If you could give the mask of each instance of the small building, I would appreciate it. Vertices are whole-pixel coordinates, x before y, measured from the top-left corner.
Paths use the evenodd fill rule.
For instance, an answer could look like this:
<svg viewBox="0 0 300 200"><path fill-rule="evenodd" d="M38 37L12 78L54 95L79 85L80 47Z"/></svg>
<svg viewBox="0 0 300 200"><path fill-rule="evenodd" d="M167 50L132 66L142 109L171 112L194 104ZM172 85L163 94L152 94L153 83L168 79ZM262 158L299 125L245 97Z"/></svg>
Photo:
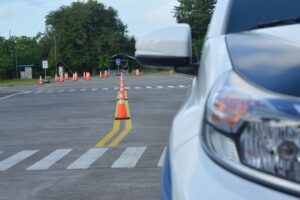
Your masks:
<svg viewBox="0 0 300 200"><path fill-rule="evenodd" d="M135 57L126 54L120 53L118 54L116 54L110 57L110 66L114 69L118 69L118 66L116 64L116 59L119 59L121 62L120 66L120 70L127 70L130 74L131 72L131 71L137 68L139 68Z"/></svg>
<svg viewBox="0 0 300 200"><path fill-rule="evenodd" d="M17 65L18 78L19 76L22 79L32 79L33 75L32 77L32 69L34 65L31 64L27 65Z"/></svg>

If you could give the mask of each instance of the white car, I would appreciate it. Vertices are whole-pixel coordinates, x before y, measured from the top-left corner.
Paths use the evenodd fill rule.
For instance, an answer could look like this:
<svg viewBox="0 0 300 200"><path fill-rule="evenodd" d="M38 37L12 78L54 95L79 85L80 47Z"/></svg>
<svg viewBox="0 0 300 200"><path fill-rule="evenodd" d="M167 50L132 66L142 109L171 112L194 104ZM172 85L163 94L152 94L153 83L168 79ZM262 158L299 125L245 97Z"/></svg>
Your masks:
<svg viewBox="0 0 300 200"><path fill-rule="evenodd" d="M191 92L189 97L173 121L168 150L165 161L161 192L161 199L200 200L198 199L213 200L225 199L232 200L287 200L298 199L300 195L300 27L300 0L219 0L216 5L203 48L199 69L191 63L192 51L190 26L183 24L155 31L139 39L136 45L136 57L138 61L146 66L158 68L175 67L176 71L186 73L192 73L197 70L197 75L193 82Z"/></svg>

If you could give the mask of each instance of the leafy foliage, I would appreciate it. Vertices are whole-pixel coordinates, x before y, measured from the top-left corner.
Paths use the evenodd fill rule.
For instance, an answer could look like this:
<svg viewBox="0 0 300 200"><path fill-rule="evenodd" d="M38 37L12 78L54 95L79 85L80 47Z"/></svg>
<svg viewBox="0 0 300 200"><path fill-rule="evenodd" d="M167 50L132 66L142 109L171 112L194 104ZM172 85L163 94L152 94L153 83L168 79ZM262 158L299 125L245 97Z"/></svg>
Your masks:
<svg viewBox="0 0 300 200"><path fill-rule="evenodd" d="M86 69L91 70L96 68L98 64L97 58L101 55L112 55L119 52L132 52L132 38L127 36L127 28L118 17L117 11L111 7L106 8L103 4L95 0L88 0L86 3L82 2L74 2L71 6L65 7L67 6L62 7L58 10L52 12L46 17L47 35L51 38L56 37L58 48L58 59L66 63L71 70L80 69Z"/></svg>
<svg viewBox="0 0 300 200"><path fill-rule="evenodd" d="M199 50L202 46L205 36L209 23L214 7L216 0L178 0L180 6L176 6L174 12L175 10L175 15L174 15L176 18L178 23L187 23L191 26L192 30L193 45Z"/></svg>
<svg viewBox="0 0 300 200"><path fill-rule="evenodd" d="M24 36L18 37L12 37L8 39L0 37L0 79L7 79L16 78L16 64L33 64L34 77L36 77L43 72L41 65L43 60L48 60L50 75L56 73L56 57L59 64L65 66L69 72L76 71L81 72L85 70L95 71L100 67L107 69L110 63L109 56L113 55L120 52L132 55L134 54L135 38L127 35L127 26L119 19L117 11L111 7L107 7L96 0L89 0L86 2L77 1L68 6L63 6L56 10L49 13L46 17L46 31L43 33L39 33L34 37L28 37Z"/></svg>

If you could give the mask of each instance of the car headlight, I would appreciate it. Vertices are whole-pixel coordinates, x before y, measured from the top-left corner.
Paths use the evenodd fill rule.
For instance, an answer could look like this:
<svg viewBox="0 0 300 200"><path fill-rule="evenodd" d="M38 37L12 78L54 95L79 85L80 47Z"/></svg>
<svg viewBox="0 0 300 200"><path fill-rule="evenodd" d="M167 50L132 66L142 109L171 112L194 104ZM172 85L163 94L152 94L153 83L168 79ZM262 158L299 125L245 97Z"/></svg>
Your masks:
<svg viewBox="0 0 300 200"><path fill-rule="evenodd" d="M226 167L233 170L241 175L266 183L274 187L287 190L298 195L300 194L300 104L299 98L289 97L272 93L250 84L233 72L228 72L217 81L212 90L207 101L205 121L203 131L203 144L207 153L216 161Z"/></svg>

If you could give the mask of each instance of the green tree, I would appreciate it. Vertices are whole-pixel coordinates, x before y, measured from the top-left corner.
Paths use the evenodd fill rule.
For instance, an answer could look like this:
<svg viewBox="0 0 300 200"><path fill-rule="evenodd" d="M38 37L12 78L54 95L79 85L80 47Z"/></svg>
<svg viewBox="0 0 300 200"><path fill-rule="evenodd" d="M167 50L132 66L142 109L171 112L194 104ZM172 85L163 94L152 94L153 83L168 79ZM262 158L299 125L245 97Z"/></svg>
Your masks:
<svg viewBox="0 0 300 200"><path fill-rule="evenodd" d="M202 46L205 36L210 20L214 7L216 0L178 0L180 6L176 6L174 12L175 10L175 16L178 23L187 23L191 26L192 30L193 45L199 50Z"/></svg>
<svg viewBox="0 0 300 200"><path fill-rule="evenodd" d="M74 2L69 6L64 6L46 16L46 33L47 38L56 38L58 51L57 52L58 59L66 64L70 70L91 70L96 71L99 61L97 58L101 55L112 55L121 51L128 52L135 52L132 49L132 38L127 36L127 28L119 18L116 10L111 7L107 7L96 0L89 0L86 2ZM53 50L49 50L52 52L53 56Z"/></svg>
<svg viewBox="0 0 300 200"><path fill-rule="evenodd" d="M102 70L107 70L109 68L110 62L110 57L106 54L101 54L99 57L99 63L98 61L99 65L99 69Z"/></svg>
<svg viewBox="0 0 300 200"><path fill-rule="evenodd" d="M14 77L15 71L15 66L13 62L13 55L14 43L11 41L6 40L4 39L6 38L0 37L0 79L6 79Z"/></svg>

